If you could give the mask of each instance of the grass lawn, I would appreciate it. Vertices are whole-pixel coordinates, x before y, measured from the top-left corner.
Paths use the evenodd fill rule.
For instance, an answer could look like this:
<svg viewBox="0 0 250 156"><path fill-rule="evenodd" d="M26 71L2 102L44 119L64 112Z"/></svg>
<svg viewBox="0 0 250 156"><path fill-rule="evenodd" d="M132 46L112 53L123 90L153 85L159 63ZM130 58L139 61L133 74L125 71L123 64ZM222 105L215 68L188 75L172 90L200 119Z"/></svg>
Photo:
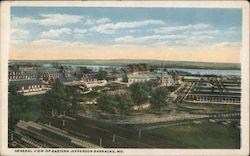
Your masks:
<svg viewBox="0 0 250 156"><path fill-rule="evenodd" d="M28 102L28 106L27 110L21 113L21 119L34 121L38 119L40 117L41 113L41 106L40 102L41 104L42 95L35 95L33 96L27 96L27 100L30 102Z"/></svg>
<svg viewBox="0 0 250 156"><path fill-rule="evenodd" d="M218 123L214 123L204 122L200 124L193 124L177 126L161 128L147 130L151 133L164 137L169 140L175 141L186 145L190 145L196 148L218 149L223 148L229 149L240 148L240 130L238 129L233 125L223 125Z"/></svg>
<svg viewBox="0 0 250 156"><path fill-rule="evenodd" d="M183 106L191 107L195 109L199 109L204 110L200 112L204 112L203 113L205 112L210 113L214 112L215 113L221 113L228 112L239 111L240 109L240 105L231 105L215 104L209 104L203 103L205 104L199 103L185 103ZM195 110L194 110L194 112L198 112Z"/></svg>

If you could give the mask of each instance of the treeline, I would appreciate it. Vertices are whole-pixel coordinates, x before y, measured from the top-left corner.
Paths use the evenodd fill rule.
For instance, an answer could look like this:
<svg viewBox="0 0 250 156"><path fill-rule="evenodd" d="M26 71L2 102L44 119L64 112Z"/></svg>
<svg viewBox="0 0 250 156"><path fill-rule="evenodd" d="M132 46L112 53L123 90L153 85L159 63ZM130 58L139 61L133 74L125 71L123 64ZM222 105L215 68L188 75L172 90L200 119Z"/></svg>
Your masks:
<svg viewBox="0 0 250 156"><path fill-rule="evenodd" d="M54 115L59 114L67 113L74 114L79 112L80 111L84 111L84 107L80 104L81 99L82 101L82 97L75 87L68 87L64 85L58 81L55 81L49 91L41 96L35 105L40 108L35 108L37 109L43 114L47 115L52 113L53 110ZM24 115L26 113L29 111L33 111L34 110L30 110L32 105L34 105L35 104L28 100L31 97L24 96L20 93L15 85L10 85L9 87L8 104L8 111L9 123L10 127L14 126L16 122L20 120Z"/></svg>
<svg viewBox="0 0 250 156"><path fill-rule="evenodd" d="M56 114L62 114L66 112L67 113L74 114L81 110L84 110L84 106L83 108L80 104L81 99L82 101L82 97L81 95L77 90L77 88L73 87L68 87L64 85L58 81L55 81L52 86L50 90L45 94L43 95L41 108L44 113L52 113L52 111Z"/></svg>
<svg viewBox="0 0 250 156"><path fill-rule="evenodd" d="M17 86L13 85L10 85L8 91L8 123L8 125L11 129L19 119L20 121L21 115L22 113L26 111L29 105L29 100L28 102L27 97L23 96L22 94L18 92Z"/></svg>
<svg viewBox="0 0 250 156"><path fill-rule="evenodd" d="M147 83L134 83L136 84L132 84L130 88L128 93L122 94L110 95L106 93L105 93L97 99L97 104L98 108L106 113L106 118L108 113L116 114L118 113L123 117L131 111L133 106L140 106L148 102L151 104L150 108L156 111L161 112L163 107L167 106L166 100L168 92L169 92L168 88L164 87L161 87L153 88Z"/></svg>
<svg viewBox="0 0 250 156"><path fill-rule="evenodd" d="M169 92L168 88L164 87L153 87L146 83L136 83L132 84L127 93L123 94L110 95L106 93L102 93L102 94L97 100L97 106L102 112L106 113L106 115L110 113L115 114L120 114L121 117L123 117L131 111L133 106L140 106L144 104L149 102L151 104L150 108L157 111L161 112L162 108L167 107L166 98L168 92ZM71 114L76 114L80 112L84 112L85 110L84 106L80 104L80 101L84 101L84 97L79 93L75 87L68 87L64 85L58 81L55 81L52 85L51 89L47 93L43 94L38 106L40 106L40 112L44 115L50 115L52 114L57 115L66 113ZM30 105L33 105L27 99L27 98L17 91L17 87L10 84L9 89L9 112L9 121L10 125L14 125L17 121L21 119L20 114L28 110Z"/></svg>

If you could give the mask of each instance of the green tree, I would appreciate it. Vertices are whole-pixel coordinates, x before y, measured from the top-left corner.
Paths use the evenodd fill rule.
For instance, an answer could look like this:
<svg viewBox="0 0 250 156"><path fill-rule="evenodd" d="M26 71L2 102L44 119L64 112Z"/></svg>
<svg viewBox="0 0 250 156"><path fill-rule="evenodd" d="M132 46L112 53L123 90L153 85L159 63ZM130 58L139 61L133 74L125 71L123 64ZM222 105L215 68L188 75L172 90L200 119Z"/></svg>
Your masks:
<svg viewBox="0 0 250 156"><path fill-rule="evenodd" d="M97 79L99 80L103 80L107 78L108 73L106 71L100 70L96 75Z"/></svg>
<svg viewBox="0 0 250 156"><path fill-rule="evenodd" d="M44 95L42 101L42 107L45 112L51 111L52 109L56 111L58 114L62 114L65 111L69 110L71 105L71 100L69 95L68 97L68 94L66 86L65 86L57 80L52 86L52 89L45 94Z"/></svg>
<svg viewBox="0 0 250 156"><path fill-rule="evenodd" d="M130 87L132 99L133 99L134 103L135 104L137 105L145 103L147 101L150 94L151 89L150 88L148 84L146 83L135 83L130 86Z"/></svg>
<svg viewBox="0 0 250 156"><path fill-rule="evenodd" d="M150 101L152 105L152 108L160 112L161 112L161 110L165 105L166 107L166 99L168 91L166 88L156 88L156 89L152 91L151 97Z"/></svg>
<svg viewBox="0 0 250 156"><path fill-rule="evenodd" d="M69 87L71 88L68 88L67 93L70 98L71 104L70 108L70 112L74 114L78 112L79 111L85 111L85 108L80 105L80 101L84 98L83 97L78 91L77 88L73 87Z"/></svg>
<svg viewBox="0 0 250 156"><path fill-rule="evenodd" d="M116 108L118 104L116 99L114 98L116 97L111 95L105 94L101 95L97 100L97 104L98 108L99 108L106 113L106 119L108 115L108 113L112 113L116 112Z"/></svg>
<svg viewBox="0 0 250 156"><path fill-rule="evenodd" d="M133 103L132 99L130 94L123 94L121 95L117 95L116 98L118 105L117 104L117 109L118 109L120 114L123 119L124 115L128 113Z"/></svg>
<svg viewBox="0 0 250 156"><path fill-rule="evenodd" d="M79 67L79 71L84 74L89 74L93 71L92 70L86 67Z"/></svg>
<svg viewBox="0 0 250 156"><path fill-rule="evenodd" d="M27 98L20 93L19 94L17 86L13 85L9 85L8 98L8 107L9 121L11 128L19 119L20 121L20 116L22 112L26 110L28 106L28 102Z"/></svg>

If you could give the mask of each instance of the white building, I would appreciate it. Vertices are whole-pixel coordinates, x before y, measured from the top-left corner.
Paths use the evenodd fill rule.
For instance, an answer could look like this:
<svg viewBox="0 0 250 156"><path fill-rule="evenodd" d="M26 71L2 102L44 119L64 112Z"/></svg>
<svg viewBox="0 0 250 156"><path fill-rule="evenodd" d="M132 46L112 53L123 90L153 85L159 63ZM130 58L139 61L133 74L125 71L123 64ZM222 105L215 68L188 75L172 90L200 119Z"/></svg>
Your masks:
<svg viewBox="0 0 250 156"><path fill-rule="evenodd" d="M88 88L96 87L99 86L103 86L107 85L107 81L105 80L94 80L96 81L92 81L84 82L84 85Z"/></svg>
<svg viewBox="0 0 250 156"><path fill-rule="evenodd" d="M136 72L138 73L134 73L128 74L128 83L129 85L135 83L145 82L152 81L158 81L164 86L172 86L174 84L174 80L173 80L172 76L165 72Z"/></svg>

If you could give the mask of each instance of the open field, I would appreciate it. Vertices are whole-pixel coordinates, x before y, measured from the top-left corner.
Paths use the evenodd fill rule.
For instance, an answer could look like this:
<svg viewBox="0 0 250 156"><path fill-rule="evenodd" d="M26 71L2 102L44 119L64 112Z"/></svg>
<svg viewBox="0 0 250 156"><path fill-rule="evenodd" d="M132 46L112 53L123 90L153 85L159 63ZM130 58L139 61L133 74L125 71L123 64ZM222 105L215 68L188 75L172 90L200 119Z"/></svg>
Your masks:
<svg viewBox="0 0 250 156"><path fill-rule="evenodd" d="M199 103L186 103L182 104L180 109L181 109L185 108L186 110L187 111L191 113L222 113L231 112L240 111L240 105L231 105L219 104L215 104Z"/></svg>
<svg viewBox="0 0 250 156"><path fill-rule="evenodd" d="M144 132L141 133L141 138L138 134L138 129L132 129L119 127L109 123L81 117L77 116L74 116L74 120L66 118L59 118L43 117L38 121L45 124L51 123L51 125L68 132L79 137L86 136L85 139L87 141L94 144L99 145L100 137L102 140L102 147L111 148L192 148L192 146L187 146L180 143L176 143L175 141L169 141L160 137ZM62 125L62 120L65 120L65 126ZM112 136L116 136L114 141Z"/></svg>
<svg viewBox="0 0 250 156"><path fill-rule="evenodd" d="M147 131L153 134L157 134L157 135L167 139L181 143L184 145L190 145L196 148L206 148L210 149L215 148L215 149L222 148L231 149L236 148L240 148L240 129L236 129L235 123L231 123L230 125L223 125L219 123L214 123L204 122L200 124L192 124L175 126L169 127L159 128L148 130Z"/></svg>
<svg viewBox="0 0 250 156"><path fill-rule="evenodd" d="M42 64L46 63L51 64L59 63L66 64L85 65L93 65L122 66L129 64L132 64L145 63L149 65L158 66L162 66L168 68L180 68L199 69L209 69L228 70L240 70L240 64L234 63L218 63L198 62L180 61L176 61L156 60L134 60L130 59L130 60L125 59L127 60L113 59L115 60L10 60L10 62L19 63L31 63Z"/></svg>

